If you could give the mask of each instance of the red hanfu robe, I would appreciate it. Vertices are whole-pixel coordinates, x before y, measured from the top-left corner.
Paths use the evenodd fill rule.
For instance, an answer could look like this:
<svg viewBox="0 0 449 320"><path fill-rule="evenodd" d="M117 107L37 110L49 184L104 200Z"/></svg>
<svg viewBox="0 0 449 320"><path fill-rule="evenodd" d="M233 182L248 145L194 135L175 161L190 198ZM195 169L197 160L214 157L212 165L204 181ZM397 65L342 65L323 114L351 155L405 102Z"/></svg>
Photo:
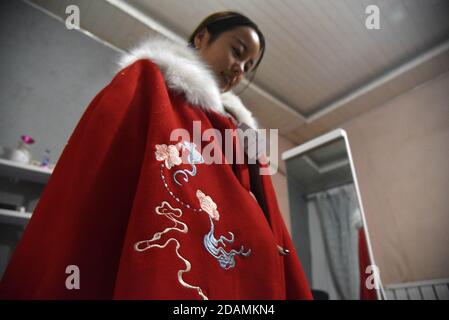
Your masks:
<svg viewBox="0 0 449 320"><path fill-rule="evenodd" d="M252 165L227 163L221 164L207 164L193 141L188 139L172 141L170 136L174 129L184 128L193 137L192 121L201 123L201 133L213 128L224 134L225 129L236 129L233 119L218 109L203 107L207 103L215 103L215 98L202 95L190 88L183 91L159 56L136 55L93 100L83 115L67 144L5 273L0 286L0 298L5 299L310 299L311 295L302 268L280 212L270 175L258 175L258 182L251 178ZM78 287L69 286L74 265L77 271ZM232 111L238 116L250 113L239 106ZM224 152L223 142L217 141L215 152ZM289 250L290 254L280 255L279 246ZM238 139L234 139L233 151L237 152ZM179 59L195 59L189 53ZM168 48L165 54L180 54ZM210 142L200 141L204 149ZM188 73L197 67L195 60ZM193 81L211 81L200 72L207 79ZM252 190L257 183L259 190Z"/></svg>

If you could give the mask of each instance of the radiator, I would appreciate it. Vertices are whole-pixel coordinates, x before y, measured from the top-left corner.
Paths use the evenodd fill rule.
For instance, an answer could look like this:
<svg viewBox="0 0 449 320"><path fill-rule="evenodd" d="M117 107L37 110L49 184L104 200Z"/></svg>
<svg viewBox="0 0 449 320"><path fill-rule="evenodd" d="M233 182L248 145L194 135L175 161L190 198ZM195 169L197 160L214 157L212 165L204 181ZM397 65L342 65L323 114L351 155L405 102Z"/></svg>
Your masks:
<svg viewBox="0 0 449 320"><path fill-rule="evenodd" d="M385 293L388 300L449 300L449 279L435 279L433 280L395 284L385 286Z"/></svg>

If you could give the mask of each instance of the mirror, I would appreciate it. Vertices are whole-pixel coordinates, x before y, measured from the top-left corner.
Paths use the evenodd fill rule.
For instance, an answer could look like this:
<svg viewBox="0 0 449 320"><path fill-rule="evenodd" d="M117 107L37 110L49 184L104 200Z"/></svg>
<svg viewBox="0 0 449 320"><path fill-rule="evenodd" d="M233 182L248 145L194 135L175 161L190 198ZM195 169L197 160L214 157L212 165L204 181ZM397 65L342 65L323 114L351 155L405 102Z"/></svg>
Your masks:
<svg viewBox="0 0 449 320"><path fill-rule="evenodd" d="M292 235L315 299L335 300L382 299L382 285L373 258L364 211L346 132L342 129L337 129L282 153L282 158L286 164L290 210L292 223Z"/></svg>

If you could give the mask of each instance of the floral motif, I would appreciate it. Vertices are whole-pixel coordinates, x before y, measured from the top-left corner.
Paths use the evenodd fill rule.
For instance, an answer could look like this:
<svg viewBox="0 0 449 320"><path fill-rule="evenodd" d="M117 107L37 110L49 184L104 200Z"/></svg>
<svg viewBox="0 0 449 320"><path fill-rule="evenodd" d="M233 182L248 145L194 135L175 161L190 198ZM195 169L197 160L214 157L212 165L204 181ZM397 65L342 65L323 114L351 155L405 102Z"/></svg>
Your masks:
<svg viewBox="0 0 449 320"><path fill-rule="evenodd" d="M165 164L168 169L171 169L173 166L178 165L182 163L182 159L179 155L179 151L176 146L172 145L160 144L162 145L156 145L156 149L155 154L157 160L160 161L165 161Z"/></svg>
<svg viewBox="0 0 449 320"><path fill-rule="evenodd" d="M217 207L216 203L212 200L210 196L206 196L201 190L197 190L196 194L199 200L201 209L208 213L211 218L217 221L218 221L220 216Z"/></svg>

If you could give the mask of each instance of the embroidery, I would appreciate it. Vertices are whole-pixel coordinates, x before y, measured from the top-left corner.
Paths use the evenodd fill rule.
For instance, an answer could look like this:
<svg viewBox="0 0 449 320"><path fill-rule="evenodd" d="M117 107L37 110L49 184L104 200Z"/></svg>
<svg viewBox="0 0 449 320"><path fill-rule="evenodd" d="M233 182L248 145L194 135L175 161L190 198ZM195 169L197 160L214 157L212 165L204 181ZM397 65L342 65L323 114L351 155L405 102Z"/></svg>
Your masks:
<svg viewBox="0 0 449 320"><path fill-rule="evenodd" d="M151 242L155 241L160 239L163 234L167 233L172 230L178 231L182 233L188 233L188 228L186 224L176 219L181 217L182 213L181 209L177 208L173 208L167 201L163 201L161 206L156 207L155 210L156 214L164 216L170 220L173 221L174 225L173 227L169 227L160 232L155 233L151 239L146 240L138 242L135 245L136 250L141 252L140 245L143 244L149 246ZM177 226L182 225L182 229Z"/></svg>
<svg viewBox="0 0 449 320"><path fill-rule="evenodd" d="M210 196L206 196L201 190L197 190L196 194L198 199L199 199L200 205L200 206L204 211L208 213L211 218L218 221L220 216L218 210L217 211L217 206Z"/></svg>
<svg viewBox="0 0 449 320"><path fill-rule="evenodd" d="M173 178L175 182L179 185L183 185L177 180L176 175L180 174L184 176L184 182L188 182L188 175L193 176L197 175L196 174L196 164L200 164L204 163L204 159L200 153L196 150L196 146L194 143L186 141L182 141L184 142L178 144L179 148L182 148L182 150L188 150L189 153L187 159L188 163L192 166L192 170L183 169L185 170L178 170L174 173Z"/></svg>
<svg viewBox="0 0 449 320"><path fill-rule="evenodd" d="M202 209L209 214L210 226L210 231L205 236L203 242L206 249L212 256L218 260L220 266L227 270L236 266L235 258L236 254L245 257L250 255L251 250L246 251L242 245L239 251L233 249L229 251L225 251L226 242L230 244L234 243L234 234L229 231L230 238L226 238L225 236L221 236L217 240L214 235L214 220L218 221L220 216L215 203L210 196L206 196L201 190L197 190L196 194L199 200ZM222 244L222 246L218 245Z"/></svg>
<svg viewBox="0 0 449 320"><path fill-rule="evenodd" d="M174 179L177 184L182 185L177 181L175 176L179 173L185 175L184 180L186 182L188 182L188 178L186 172L192 176L196 175L196 168L195 164L204 162L204 160L199 152L195 149L196 145L187 141L182 142L184 143L179 143L175 146L176 145L170 145L168 146L164 144L156 145L156 149L155 153L157 161L164 161L165 165L162 163L160 166L160 176L164 186L168 193L172 196L174 200L183 206L196 212L202 211L202 209L194 209L191 205L184 202L170 190L168 184L164 175L164 167L167 167L167 169L171 169L175 165L181 164L182 160L179 156L179 149L186 148L189 152L188 161L192 166L192 170L179 170L174 173Z"/></svg>
<svg viewBox="0 0 449 320"><path fill-rule="evenodd" d="M226 252L225 245L234 243L234 234L230 231L228 237L222 235L217 239L214 234L215 227L214 220L219 221L220 215L216 204L211 197L204 194L201 190L197 190L196 195L199 201L200 209L183 201L171 191L164 174L164 167L171 169L174 165L178 165L180 160L178 149L189 150L188 161L192 168L191 170L177 170L173 176L175 183L182 185L175 177L181 173L184 177L184 182L188 182L188 175L195 176L197 171L195 164L204 163L204 159L196 149L196 144L185 141L183 143L179 143L175 146L171 145L156 145L156 159L160 161L165 161L165 166L161 163L160 175L164 186L168 193L181 205L196 212L200 212L204 211L209 214L210 227L210 231L204 236L203 243L207 251L218 261L220 266L227 270L235 267L235 256L237 255L245 257L251 255L251 249L245 250L243 244L239 250L232 249ZM153 235L153 239L139 242L145 244L149 247L161 247L160 245L150 244L153 241L159 239L161 235L171 230L182 231L177 228L179 221L173 218L178 216L172 214L167 216L170 219L175 222L175 227L168 228L161 233ZM175 241L180 244L175 238L171 238L164 244L164 248L170 241ZM190 267L188 267L184 272L190 271Z"/></svg>
<svg viewBox="0 0 449 320"><path fill-rule="evenodd" d="M221 236L217 240L214 235L214 225L213 221L211 217L209 217L210 221L211 229L205 237L203 242L207 250L213 257L217 259L221 267L227 270L231 268L235 267L235 255L240 255L245 257L250 255L251 251L250 249L246 252L244 252L244 248L242 245L239 251L233 249L228 252L224 249L226 242L232 244L234 241L234 234L231 232L229 232L231 238L226 238L225 236ZM219 247L219 243L223 245L223 247Z"/></svg>
<svg viewBox="0 0 449 320"><path fill-rule="evenodd" d="M183 206L196 212L200 212L203 210L200 208L195 208L191 205L182 201L182 200L171 191L169 187L163 172L164 165L162 164L161 163L160 176L162 181L165 188L170 195L171 197L172 195L173 199Z"/></svg>
<svg viewBox="0 0 449 320"><path fill-rule="evenodd" d="M177 147L173 145L168 146L164 144L160 144L162 145L156 145L156 149L155 153L157 161L165 161L165 166L170 170L173 166L181 164L182 162L181 158L179 156L179 151Z"/></svg>
<svg viewBox="0 0 449 320"><path fill-rule="evenodd" d="M191 263L180 254L179 251L181 245L177 239L172 237L166 240L164 244L153 243L154 241L159 240L161 236L171 231L177 231L183 233L188 233L188 226L184 223L178 220L182 215L181 209L172 207L167 201L163 201L159 207L158 205L155 209L156 214L165 216L174 223L174 227L169 227L160 232L156 232L151 239L140 241L135 243L134 248L137 252L142 252L152 248L164 248L171 242L176 242L176 255L185 263L185 269L178 270L178 280L181 285L187 288L196 290L203 300L208 300L207 296L205 295L200 287L191 285L184 281L183 274L191 271Z"/></svg>

